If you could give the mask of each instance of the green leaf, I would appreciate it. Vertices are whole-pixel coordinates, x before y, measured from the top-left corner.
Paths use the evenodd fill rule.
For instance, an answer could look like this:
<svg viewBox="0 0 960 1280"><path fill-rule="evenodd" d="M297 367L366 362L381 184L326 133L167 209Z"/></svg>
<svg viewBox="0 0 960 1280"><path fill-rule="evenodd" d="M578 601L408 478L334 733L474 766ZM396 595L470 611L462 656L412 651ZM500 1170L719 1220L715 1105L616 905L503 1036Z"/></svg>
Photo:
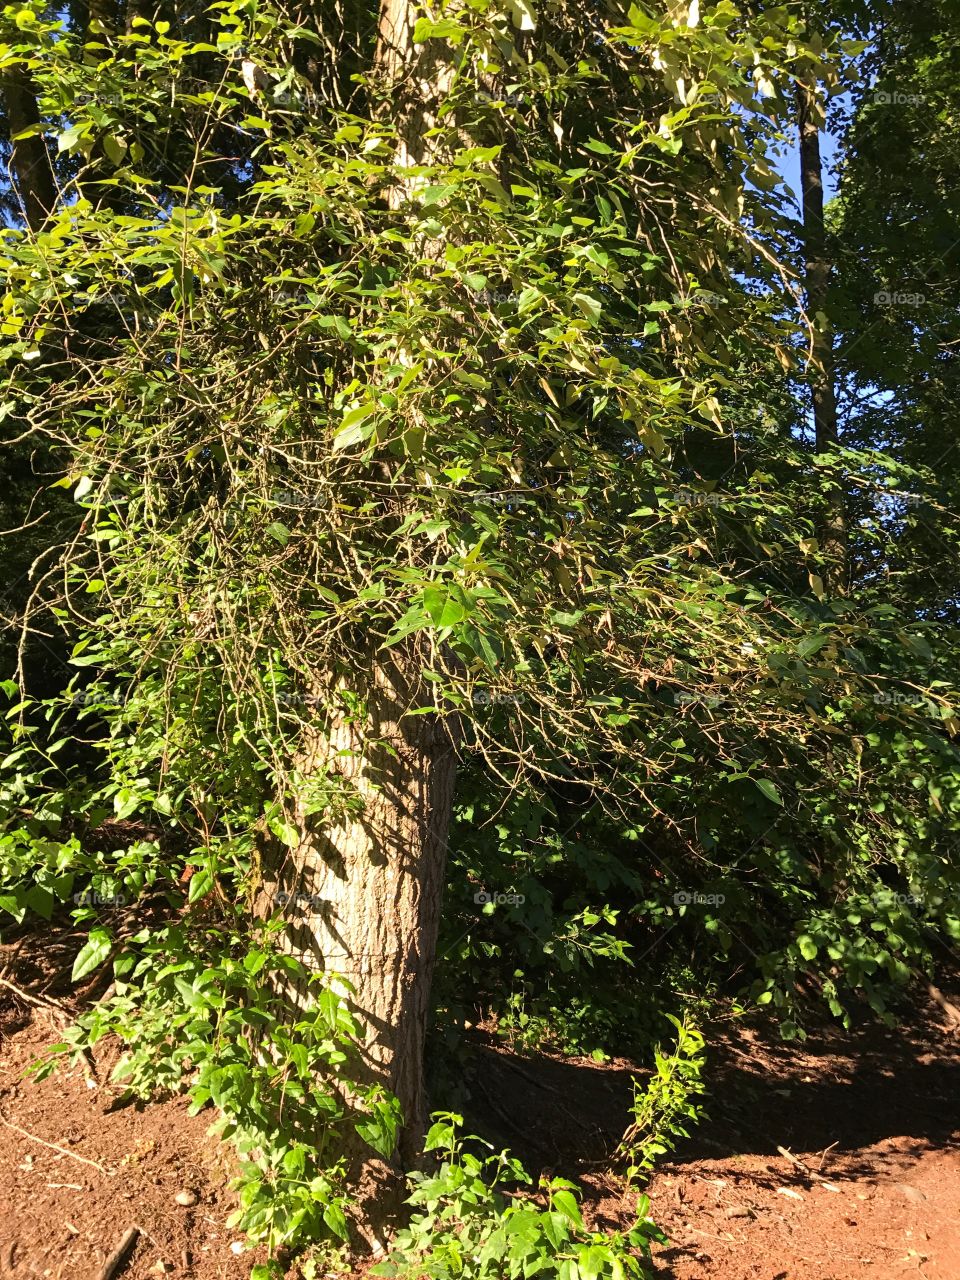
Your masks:
<svg viewBox="0 0 960 1280"><path fill-rule="evenodd" d="M551 1198L554 1208L572 1223L579 1227L583 1226L582 1216L576 1199L572 1192L564 1189L553 1192Z"/></svg>
<svg viewBox="0 0 960 1280"><path fill-rule="evenodd" d="M206 896L213 887L214 879L209 867L203 866L196 870L190 879L188 889L188 902L192 903Z"/></svg>
<svg viewBox="0 0 960 1280"><path fill-rule="evenodd" d="M71 976L73 982L76 982L100 966L105 962L111 951L113 943L112 935L106 930L101 928L94 928L91 932L86 943L77 956L74 963Z"/></svg>
<svg viewBox="0 0 960 1280"><path fill-rule="evenodd" d="M565 627L573 627L580 621L583 616L583 611L570 612L564 611L556 611L551 616L551 623L558 626Z"/></svg>
<svg viewBox="0 0 960 1280"><path fill-rule="evenodd" d="M7 911L18 923L22 921L27 909L26 896L23 890L19 889L15 892L0 894L0 909Z"/></svg>
<svg viewBox="0 0 960 1280"><path fill-rule="evenodd" d="M141 797L132 788L123 787L114 795L114 809L116 817L121 820L127 818L137 810L141 803Z"/></svg>
<svg viewBox="0 0 960 1280"><path fill-rule="evenodd" d="M597 139L590 139L585 145L586 149L600 155L611 155L616 154L613 148L608 144Z"/></svg>
<svg viewBox="0 0 960 1280"><path fill-rule="evenodd" d="M85 126L81 124L74 124L59 135L58 140L58 152L62 153L71 151L77 148L82 140Z"/></svg>
<svg viewBox="0 0 960 1280"><path fill-rule="evenodd" d="M768 779L761 779L753 778L754 783L764 796L773 803L783 806L783 802L781 794L775 784Z"/></svg>
<svg viewBox="0 0 960 1280"><path fill-rule="evenodd" d="M53 893L45 887L40 885L33 885L26 892L25 899L27 908L33 911L46 920L50 920L52 916L55 900Z"/></svg>
<svg viewBox="0 0 960 1280"><path fill-rule="evenodd" d="M369 438L373 434L373 424L366 425L366 420L376 411L376 405L368 402L350 409L344 416L333 441L333 451L338 452L354 447Z"/></svg>
<svg viewBox="0 0 960 1280"><path fill-rule="evenodd" d="M102 144L107 157L114 165L118 166L122 164L126 156L127 144L122 140L113 135L105 135L102 140Z"/></svg>
<svg viewBox="0 0 960 1280"><path fill-rule="evenodd" d="M581 1280L599 1280L609 1255L609 1249L598 1245L592 1245L578 1251L577 1260Z"/></svg>
<svg viewBox="0 0 960 1280"><path fill-rule="evenodd" d="M593 324L599 322L602 312L602 306L600 302L590 295L582 292L578 292L573 294L573 300L588 317Z"/></svg>
<svg viewBox="0 0 960 1280"><path fill-rule="evenodd" d="M817 944L809 934L800 934L797 939L797 944L804 959L811 961L815 959L818 953L818 948Z"/></svg>
<svg viewBox="0 0 960 1280"><path fill-rule="evenodd" d="M429 39L441 39L448 40L455 45L460 43L466 33L465 29L452 19L441 19L436 21L422 17L417 19L414 29L413 39L416 44L423 44Z"/></svg>
<svg viewBox="0 0 960 1280"><path fill-rule="evenodd" d="M296 849L300 843L300 835L297 829L292 823L280 818L275 818L270 820L268 824L271 831L282 844L291 849Z"/></svg>
<svg viewBox="0 0 960 1280"><path fill-rule="evenodd" d="M333 1234L345 1242L349 1239L349 1232L346 1218L339 1203L332 1202L323 1210L323 1221Z"/></svg>
<svg viewBox="0 0 960 1280"><path fill-rule="evenodd" d="M464 619L468 612L463 603L442 586L433 586L424 589L422 597L423 605L435 627L446 628L454 625Z"/></svg>
<svg viewBox="0 0 960 1280"><path fill-rule="evenodd" d="M802 659L811 656L820 650L830 639L829 635L823 633L806 637L800 641L797 647L797 653Z"/></svg>

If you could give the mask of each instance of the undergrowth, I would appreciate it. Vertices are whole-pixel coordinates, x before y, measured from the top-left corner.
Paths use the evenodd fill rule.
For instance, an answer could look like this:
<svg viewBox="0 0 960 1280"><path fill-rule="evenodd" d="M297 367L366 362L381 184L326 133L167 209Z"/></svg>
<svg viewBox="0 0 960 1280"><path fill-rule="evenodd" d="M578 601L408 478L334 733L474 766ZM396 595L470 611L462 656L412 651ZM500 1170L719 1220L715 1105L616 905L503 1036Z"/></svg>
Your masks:
<svg viewBox="0 0 960 1280"><path fill-rule="evenodd" d="M583 1220L575 1184L561 1178L541 1179L535 1199L519 1195L516 1189L532 1184L522 1165L506 1151L479 1157L470 1148L494 1149L476 1137L463 1139L458 1132L463 1119L454 1113L438 1113L426 1139L425 1151L438 1153L440 1164L436 1172L415 1174L409 1203L415 1211L410 1222L396 1237L387 1260L374 1268L374 1275L408 1280L426 1276L439 1280L491 1280L495 1277L519 1278L537 1275L564 1280L621 1280L642 1275L642 1259L650 1257L651 1243L666 1241L649 1216L647 1197L639 1197L635 1224L629 1231L608 1233L589 1230Z"/></svg>

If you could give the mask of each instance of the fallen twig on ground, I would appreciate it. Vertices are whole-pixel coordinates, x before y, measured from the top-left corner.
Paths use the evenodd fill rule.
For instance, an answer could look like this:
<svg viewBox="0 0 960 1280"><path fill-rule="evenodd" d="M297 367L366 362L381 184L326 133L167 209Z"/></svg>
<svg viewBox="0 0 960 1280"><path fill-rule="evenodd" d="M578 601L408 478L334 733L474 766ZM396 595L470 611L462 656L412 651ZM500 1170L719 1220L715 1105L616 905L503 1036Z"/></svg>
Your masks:
<svg viewBox="0 0 960 1280"><path fill-rule="evenodd" d="M42 994L36 995L18 986L0 975L0 985L8 989L25 1001L40 1007L51 1008L62 1014L69 1016L69 1011L58 1001Z"/></svg>
<svg viewBox="0 0 960 1280"><path fill-rule="evenodd" d="M125 1233L117 1247L107 1260L98 1276L98 1280L112 1280L128 1258L133 1246L140 1235L140 1228L134 1224Z"/></svg>
<svg viewBox="0 0 960 1280"><path fill-rule="evenodd" d="M945 997L939 989L933 984L928 984L927 990L931 998L947 1016L949 1020L948 1030L955 1033L960 1031L960 1009Z"/></svg>
<svg viewBox="0 0 960 1280"><path fill-rule="evenodd" d="M10 1121L0 1111L0 1122L8 1128L35 1142L70 1158L94 1168L108 1176L115 1176L115 1171L108 1170L103 1166L66 1148L42 1139Z"/></svg>
<svg viewBox="0 0 960 1280"><path fill-rule="evenodd" d="M788 1150L782 1146L778 1145L777 1150L781 1155L789 1161L808 1178L817 1181L826 1181L819 1172L809 1169L804 1162L794 1155Z"/></svg>

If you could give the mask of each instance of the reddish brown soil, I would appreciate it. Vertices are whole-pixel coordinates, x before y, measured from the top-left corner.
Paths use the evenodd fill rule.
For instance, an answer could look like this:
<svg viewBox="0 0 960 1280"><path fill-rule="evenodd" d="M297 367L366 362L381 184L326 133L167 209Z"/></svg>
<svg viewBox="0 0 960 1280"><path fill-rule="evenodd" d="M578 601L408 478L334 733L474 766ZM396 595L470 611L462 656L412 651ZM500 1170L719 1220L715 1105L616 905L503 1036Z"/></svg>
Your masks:
<svg viewBox="0 0 960 1280"><path fill-rule="evenodd" d="M721 1038L711 1057L709 1118L658 1172L649 1187L653 1216L671 1238L654 1256L657 1280L960 1280L960 1036L945 1031L941 1012L922 999L900 1032L869 1026L849 1034L823 1028L798 1048L743 1025ZM189 1117L183 1099L126 1107L107 1079L116 1049L107 1044L98 1055L94 1076L77 1067L37 1083L23 1078L24 1068L59 1037L64 1017L0 986L0 1279L93 1280L128 1228L137 1225L141 1235L117 1280L245 1280L261 1253L238 1255L226 1220L235 1207L226 1152L207 1133L212 1113ZM517 1056L489 1036L474 1032L464 1063L462 1089L469 1130L518 1152L532 1172L560 1173L582 1181L587 1218L600 1229L627 1225L631 1206L606 1168L629 1111L632 1063ZM35 993L58 988L43 977L62 966L49 939L42 966L17 963L15 980ZM178 1192L194 1193L196 1204L178 1205ZM789 1148L805 1169L777 1151ZM958 981L946 993L957 1004Z"/></svg>
<svg viewBox="0 0 960 1280"><path fill-rule="evenodd" d="M90 1087L82 1069L63 1071L38 1083L22 1077L25 1067L59 1037L60 1018L42 1008L29 1011L17 997L5 991L0 999L0 1025L6 1031L0 1053L0 1277L7 1280L47 1277L57 1280L94 1280L129 1228L136 1225L141 1233L120 1276L125 1280L156 1280L163 1276L204 1280L245 1280L259 1254L235 1255L229 1246L239 1238L224 1225L236 1205L226 1186L228 1175L219 1167L217 1145L206 1134L212 1115L189 1117L184 1099L115 1109L118 1092L103 1083L112 1065L108 1051L97 1058L97 1087ZM196 1205L182 1207L174 1199L179 1192L194 1192Z"/></svg>
<svg viewBox="0 0 960 1280"><path fill-rule="evenodd" d="M707 1131L722 1147L664 1167L650 1185L657 1220L672 1239L658 1261L658 1274L676 1280L903 1280L960 1280L960 1040L928 1018L901 1033L869 1032L852 1040L829 1034L802 1049L761 1047L746 1037L730 1048L723 1098L714 1109L718 1122ZM780 1145L801 1159L810 1175L777 1151Z"/></svg>
<svg viewBox="0 0 960 1280"><path fill-rule="evenodd" d="M654 1272L659 1280L930 1280L960 1280L960 1036L946 1029L944 1015L923 996L903 1029L892 1032L873 1024L847 1034L832 1026L812 1033L804 1045L786 1044L743 1025L722 1038L711 1054L709 1117L657 1172L648 1187L652 1216L671 1239L667 1247L655 1249ZM471 1119L475 1130L522 1153L530 1168L579 1178L586 1189L588 1214L599 1228L628 1225L630 1205L606 1170L630 1100L630 1063L619 1061L600 1067L587 1060L518 1060L486 1036L476 1047L465 1077L477 1104ZM778 1147L790 1151L810 1172L796 1166Z"/></svg>

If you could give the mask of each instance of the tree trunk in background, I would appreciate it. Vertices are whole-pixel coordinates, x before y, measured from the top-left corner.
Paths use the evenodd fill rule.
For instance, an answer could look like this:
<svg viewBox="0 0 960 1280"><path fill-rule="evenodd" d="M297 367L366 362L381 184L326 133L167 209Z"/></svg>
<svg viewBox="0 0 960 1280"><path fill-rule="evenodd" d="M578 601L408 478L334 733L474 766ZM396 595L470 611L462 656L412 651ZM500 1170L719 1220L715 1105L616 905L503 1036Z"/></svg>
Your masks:
<svg viewBox="0 0 960 1280"><path fill-rule="evenodd" d="M819 111L815 82L800 79L797 84L797 108L800 149L803 230L807 308L813 328L810 375L815 432L815 448L818 453L828 452L838 444L838 420L834 380L833 335L826 313L830 266L827 256L824 217L824 200ZM838 486L828 493L827 514L821 537L822 546L830 565L827 574L827 584L833 594L843 593L846 585L846 528L843 492Z"/></svg>
<svg viewBox="0 0 960 1280"><path fill-rule="evenodd" d="M37 134L18 139L17 134L39 123L40 119L36 98L30 75L24 68L14 66L5 71L1 81L11 146L10 167L12 181L28 227L33 231L39 230L54 207L57 195L53 172L43 135Z"/></svg>

